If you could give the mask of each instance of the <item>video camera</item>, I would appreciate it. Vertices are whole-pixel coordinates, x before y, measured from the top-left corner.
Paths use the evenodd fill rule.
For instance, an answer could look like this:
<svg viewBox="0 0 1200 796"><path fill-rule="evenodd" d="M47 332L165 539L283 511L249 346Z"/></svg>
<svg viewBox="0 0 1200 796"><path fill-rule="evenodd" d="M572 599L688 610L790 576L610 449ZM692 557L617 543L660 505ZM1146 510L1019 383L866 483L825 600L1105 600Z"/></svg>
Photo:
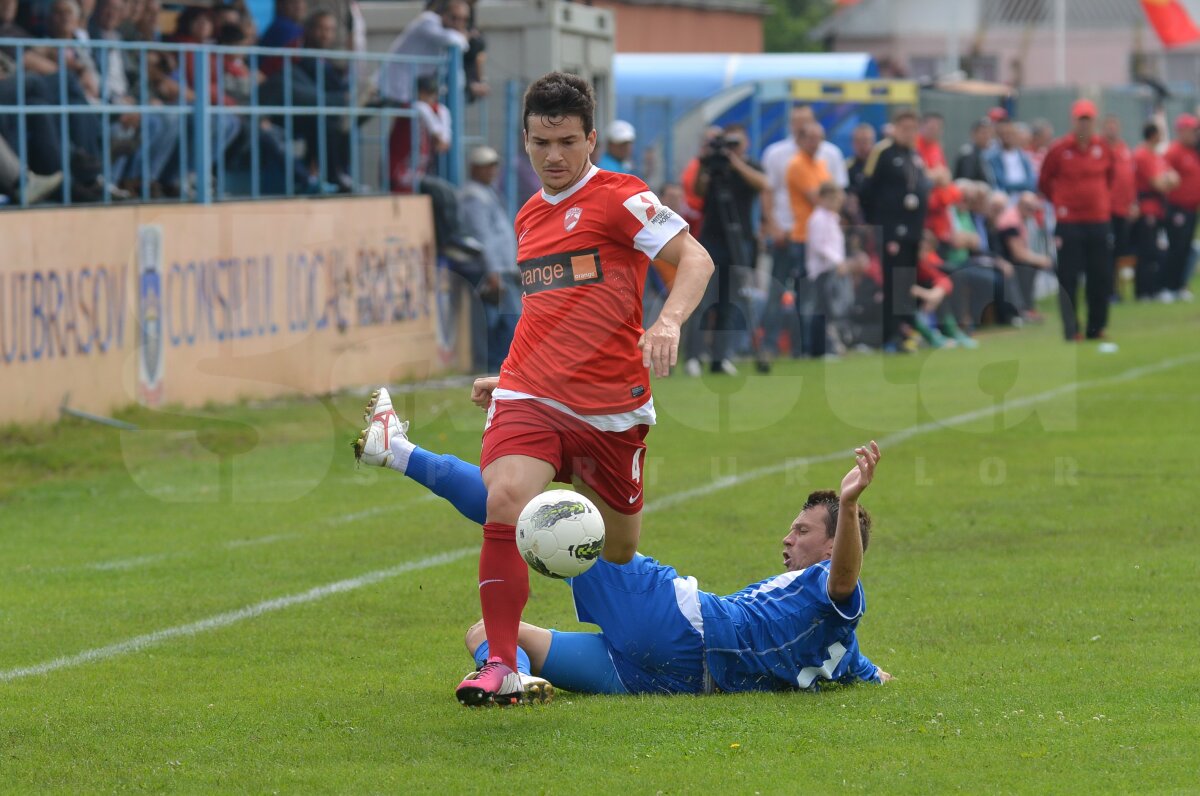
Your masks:
<svg viewBox="0 0 1200 796"><path fill-rule="evenodd" d="M720 134L709 140L701 157L701 165L709 169L728 165L730 152L738 147L739 141L735 138Z"/></svg>

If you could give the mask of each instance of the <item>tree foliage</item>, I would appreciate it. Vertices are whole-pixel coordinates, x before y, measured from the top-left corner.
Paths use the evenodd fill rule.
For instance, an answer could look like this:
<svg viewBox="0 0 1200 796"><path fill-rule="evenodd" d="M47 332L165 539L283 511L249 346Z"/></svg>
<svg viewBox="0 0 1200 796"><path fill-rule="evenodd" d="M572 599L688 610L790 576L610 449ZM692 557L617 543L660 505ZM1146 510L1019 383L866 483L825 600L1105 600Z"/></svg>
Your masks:
<svg viewBox="0 0 1200 796"><path fill-rule="evenodd" d="M767 4L773 7L773 12L764 18L764 47L766 52L797 52L818 51L823 49L823 41L810 39L808 32L833 12L834 5L833 0L765 0Z"/></svg>

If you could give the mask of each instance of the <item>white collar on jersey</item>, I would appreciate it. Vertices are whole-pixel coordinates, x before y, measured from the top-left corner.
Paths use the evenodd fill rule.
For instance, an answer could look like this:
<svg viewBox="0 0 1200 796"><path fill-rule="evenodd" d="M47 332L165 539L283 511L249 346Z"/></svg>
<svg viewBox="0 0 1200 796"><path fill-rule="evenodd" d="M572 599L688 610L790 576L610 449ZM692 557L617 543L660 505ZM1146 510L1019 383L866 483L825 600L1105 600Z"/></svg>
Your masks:
<svg viewBox="0 0 1200 796"><path fill-rule="evenodd" d="M577 183L565 191L555 195L548 195L543 188L541 193L542 199L553 206L571 197L585 186L599 171L598 166L592 165L590 169L584 177Z"/></svg>

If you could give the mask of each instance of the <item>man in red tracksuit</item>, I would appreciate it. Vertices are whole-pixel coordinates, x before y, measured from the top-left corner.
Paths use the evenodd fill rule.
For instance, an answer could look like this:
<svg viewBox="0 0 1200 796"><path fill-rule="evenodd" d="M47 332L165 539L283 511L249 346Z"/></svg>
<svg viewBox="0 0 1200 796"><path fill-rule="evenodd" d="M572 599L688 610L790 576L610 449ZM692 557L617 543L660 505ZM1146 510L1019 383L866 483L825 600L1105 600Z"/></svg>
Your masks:
<svg viewBox="0 0 1200 796"><path fill-rule="evenodd" d="M1079 275L1085 274L1087 309L1086 337L1091 340L1104 338L1110 297L1113 289L1112 256L1112 238L1110 222L1111 193L1114 176L1114 157L1106 142L1095 132L1096 106L1089 100L1081 99L1072 104L1072 130L1052 145L1043 162L1037 189L1054 204L1057 222L1059 302L1065 340L1072 341L1082 339L1076 307Z"/></svg>
<svg viewBox="0 0 1200 796"><path fill-rule="evenodd" d="M1166 194L1167 206L1165 223L1168 239L1168 248L1165 266L1160 283L1160 300L1167 302L1178 300L1191 300L1192 296L1185 283L1188 260L1197 223L1197 209L1200 205L1200 154L1197 150L1197 143L1200 138L1200 120L1189 114L1181 114L1176 120L1177 138L1169 146L1164 156L1168 166L1179 175L1178 186Z"/></svg>

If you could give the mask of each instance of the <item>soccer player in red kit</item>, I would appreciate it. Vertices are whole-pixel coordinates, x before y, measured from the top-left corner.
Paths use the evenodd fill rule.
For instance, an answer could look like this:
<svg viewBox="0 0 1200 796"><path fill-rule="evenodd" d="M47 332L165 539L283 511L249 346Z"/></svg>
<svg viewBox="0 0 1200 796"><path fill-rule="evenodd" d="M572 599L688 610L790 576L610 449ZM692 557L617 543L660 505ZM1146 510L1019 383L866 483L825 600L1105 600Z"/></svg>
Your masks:
<svg viewBox="0 0 1200 796"><path fill-rule="evenodd" d="M555 72L536 80L525 93L523 114L526 150L543 186L518 213L515 224L524 307L499 377L477 380L476 392L492 391L481 457L482 476L487 488L487 515L479 566L479 594L491 654L486 664L461 682L455 694L464 705L512 704L521 700L522 688L516 665L518 628L529 590L528 568L515 545L515 525L521 509L552 481L571 483L599 507L606 526L605 559L619 563L633 559L640 534L645 436L656 420L648 370L662 378L677 361L680 329L700 301L714 266L706 250L689 234L687 224L636 177L597 169L589 160L596 143L593 91L579 76ZM371 423L356 448L360 461L392 467L408 443L389 403L376 398L370 409ZM664 260L678 267L675 284L657 320L647 331L642 329L642 292L651 258Z"/></svg>

